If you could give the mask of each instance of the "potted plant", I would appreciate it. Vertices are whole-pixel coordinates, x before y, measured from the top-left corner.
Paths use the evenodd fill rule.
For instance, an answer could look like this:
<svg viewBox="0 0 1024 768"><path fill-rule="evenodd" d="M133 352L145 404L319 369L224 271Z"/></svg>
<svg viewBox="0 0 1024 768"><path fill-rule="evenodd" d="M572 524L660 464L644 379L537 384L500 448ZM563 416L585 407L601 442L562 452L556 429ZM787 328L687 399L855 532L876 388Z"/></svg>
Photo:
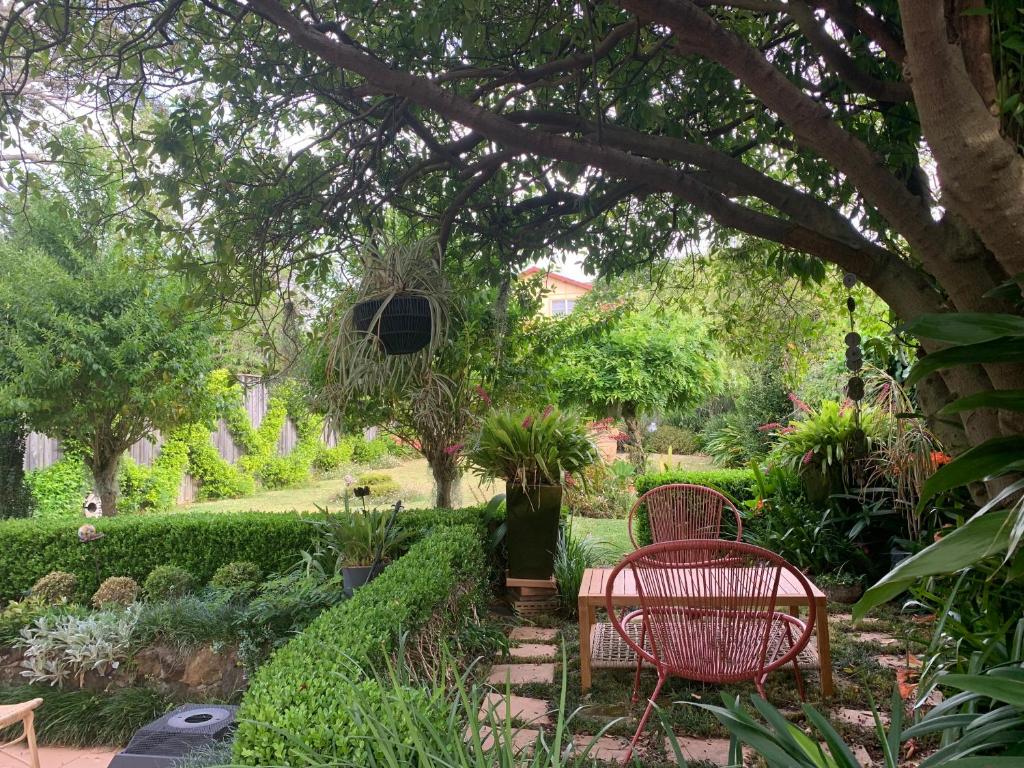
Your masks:
<svg viewBox="0 0 1024 768"><path fill-rule="evenodd" d="M575 478L585 479L581 470L598 460L598 453L583 420L549 406L544 412L505 410L495 412L484 419L474 445L467 455L467 460L478 476L489 480L500 479L506 482L507 533L506 538L509 560L509 576L513 578L545 580L552 576L554 559L557 548L564 473L571 472Z"/></svg>
<svg viewBox="0 0 1024 768"><path fill-rule="evenodd" d="M401 502L397 502L393 508L386 511L375 509L352 512L334 523L332 535L340 562L345 591L349 596L356 589L376 577L409 539L409 534L396 525L397 514L401 509Z"/></svg>
<svg viewBox="0 0 1024 768"><path fill-rule="evenodd" d="M822 574L816 577L816 581L825 593L829 601L849 605L855 603L863 593L863 586L861 578L849 572L844 571L841 569L832 573Z"/></svg>
<svg viewBox="0 0 1024 768"><path fill-rule="evenodd" d="M443 336L447 322L446 299L449 290L442 271L440 252L434 239L423 239L406 245L385 239L379 247L368 248L361 254L362 276L355 299L342 323L353 332L350 342L356 345L354 352L378 349L389 355L409 355L429 347L432 351Z"/></svg>

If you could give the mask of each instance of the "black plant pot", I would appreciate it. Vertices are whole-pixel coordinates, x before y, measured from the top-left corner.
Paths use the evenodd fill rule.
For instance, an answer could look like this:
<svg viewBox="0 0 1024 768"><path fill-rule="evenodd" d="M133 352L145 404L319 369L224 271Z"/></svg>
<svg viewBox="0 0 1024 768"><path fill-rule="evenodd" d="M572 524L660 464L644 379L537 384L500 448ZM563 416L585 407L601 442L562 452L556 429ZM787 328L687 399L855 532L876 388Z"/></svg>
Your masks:
<svg viewBox="0 0 1024 768"><path fill-rule="evenodd" d="M562 487L558 485L531 486L524 489L522 485L508 482L506 488L508 571L509 577L524 579L547 579L553 575L554 558L557 547L562 495Z"/></svg>
<svg viewBox="0 0 1024 768"><path fill-rule="evenodd" d="M346 595L351 596L355 589L363 586L377 576L383 569L383 565L377 564L378 565L363 566L343 567L342 570L344 589Z"/></svg>
<svg viewBox="0 0 1024 768"><path fill-rule="evenodd" d="M432 316L430 304L426 297L412 294L400 293L393 296L381 312L385 299L377 299L360 302L355 305L353 312L353 322L357 331L374 335L379 339L385 352L390 355L402 355L414 353L424 348L431 342ZM371 330L371 324L380 310L380 318Z"/></svg>

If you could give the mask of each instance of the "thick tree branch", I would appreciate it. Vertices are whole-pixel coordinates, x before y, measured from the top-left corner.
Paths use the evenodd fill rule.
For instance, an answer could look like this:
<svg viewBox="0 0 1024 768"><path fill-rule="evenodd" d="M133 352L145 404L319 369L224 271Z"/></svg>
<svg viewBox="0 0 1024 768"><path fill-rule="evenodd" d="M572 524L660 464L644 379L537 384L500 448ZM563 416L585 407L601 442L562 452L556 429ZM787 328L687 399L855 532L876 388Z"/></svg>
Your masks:
<svg viewBox="0 0 1024 768"><path fill-rule="evenodd" d="M990 113L969 77L959 48L947 42L946 24L941 3L901 0L911 82L924 134L936 159L946 204L968 222L1010 276L1024 272L1024 160L1001 134L999 120Z"/></svg>

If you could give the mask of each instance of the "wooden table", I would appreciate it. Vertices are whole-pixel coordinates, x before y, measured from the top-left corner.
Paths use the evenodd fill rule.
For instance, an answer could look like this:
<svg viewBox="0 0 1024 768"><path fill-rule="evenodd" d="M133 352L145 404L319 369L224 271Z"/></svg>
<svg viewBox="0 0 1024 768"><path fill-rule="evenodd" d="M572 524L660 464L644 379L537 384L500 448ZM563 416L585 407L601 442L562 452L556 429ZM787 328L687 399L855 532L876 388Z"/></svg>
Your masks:
<svg viewBox="0 0 1024 768"><path fill-rule="evenodd" d="M613 568L588 568L584 573L578 598L581 678L583 692L591 688L591 630L596 622L596 610L606 606L607 581ZM833 696L833 685L827 604L826 595L816 586L811 584L816 611L816 630L820 663L820 679L823 696L827 698ZM782 571L776 605L789 609L791 615L799 615L800 608L808 606L808 598L803 588L790 573ZM619 572L612 594L612 602L614 607L635 607L640 605L633 573L627 569ZM681 598L680 604L685 604L685 599Z"/></svg>

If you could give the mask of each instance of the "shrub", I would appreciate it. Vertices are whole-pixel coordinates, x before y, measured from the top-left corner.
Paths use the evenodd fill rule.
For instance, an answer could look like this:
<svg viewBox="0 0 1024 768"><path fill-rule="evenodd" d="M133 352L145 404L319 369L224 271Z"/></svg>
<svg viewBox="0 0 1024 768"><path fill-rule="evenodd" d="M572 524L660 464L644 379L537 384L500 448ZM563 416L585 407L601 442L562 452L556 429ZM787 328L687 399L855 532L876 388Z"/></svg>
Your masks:
<svg viewBox="0 0 1024 768"><path fill-rule="evenodd" d="M368 472L359 475L356 482L356 486L365 486L370 488L371 498L375 498L391 496L397 494L400 487L398 483L394 481L391 475L383 472Z"/></svg>
<svg viewBox="0 0 1024 768"><path fill-rule="evenodd" d="M742 415L736 412L730 412L715 419L705 432L704 450L712 457L718 466L726 468L742 467L757 456L755 434Z"/></svg>
<svg viewBox="0 0 1024 768"><path fill-rule="evenodd" d="M92 597L91 604L99 610L109 606L129 606L137 600L140 591L138 583L133 578L122 576L111 576L103 581Z"/></svg>
<svg viewBox="0 0 1024 768"><path fill-rule="evenodd" d="M18 598L41 576L56 569L74 573L79 579L77 598L85 601L97 589L100 580L111 575L123 575L142 580L157 566L170 562L178 564L194 575L200 583L205 583L221 565L243 559L257 563L268 572L290 566L299 551L311 548L316 532L299 514L231 513L188 513L106 518L93 521L104 537L88 544L79 543L76 533L79 521L42 520L36 519L0 521L0 539L6 543L0 550L0 598ZM100 568L99 580L96 570L97 562Z"/></svg>
<svg viewBox="0 0 1024 768"><path fill-rule="evenodd" d="M357 439L353 447L353 454L352 458L354 462L361 464L375 465L379 463L390 455L390 445L394 442L384 436L378 436L371 440Z"/></svg>
<svg viewBox="0 0 1024 768"><path fill-rule="evenodd" d="M20 685L8 688L0 687L0 705L18 703L37 698L44 699L42 709L47 715L35 719L36 736L40 743L79 747L126 744L138 729L165 713L172 706L172 699L158 691L143 687L117 688L109 691L63 690L47 685Z"/></svg>
<svg viewBox="0 0 1024 768"><path fill-rule="evenodd" d="M428 631L435 644L466 619L479 597L479 585L484 581L482 543L473 528L463 526L440 529L412 546L407 554L391 565L383 574L343 603L322 613L304 632L279 650L272 659L258 670L242 702L234 753L236 760L251 765L302 763L303 745L347 764L366 764L367 750L372 748L366 719L355 721L351 712L356 701L373 703L381 694L380 684L365 677L361 666L379 664L396 649L403 631L415 635Z"/></svg>
<svg viewBox="0 0 1024 768"><path fill-rule="evenodd" d="M89 475L84 462L80 456L68 453L49 467L27 472L24 479L35 504L35 517L48 518L76 518L81 516L83 502L91 486Z"/></svg>
<svg viewBox="0 0 1024 768"><path fill-rule="evenodd" d="M645 438L645 447L648 452L663 454L670 451L675 454L688 454L695 453L698 449L698 438L693 431L680 427L666 424L662 424L652 433Z"/></svg>
<svg viewBox="0 0 1024 768"><path fill-rule="evenodd" d="M158 566L151 571L143 583L143 592L149 600L168 600L182 597L192 592L195 586L195 578L189 571L176 565L168 564Z"/></svg>
<svg viewBox="0 0 1024 768"><path fill-rule="evenodd" d="M580 473L567 475L564 482L565 493L564 502L572 514L592 518L625 518L635 499L632 488L633 466L627 462L617 459L612 466L599 462L586 468Z"/></svg>
<svg viewBox="0 0 1024 768"><path fill-rule="evenodd" d="M57 605L49 605L39 598L31 596L20 601L13 601L0 611L0 645L14 645L20 637L21 630L35 622L39 618L45 616L57 616L80 612L86 610L76 605L63 604Z"/></svg>
<svg viewBox="0 0 1024 768"><path fill-rule="evenodd" d="M46 603L51 604L70 601L75 595L78 584L78 578L74 574L63 571L53 571L38 580L31 588L31 595L40 599Z"/></svg>
<svg viewBox="0 0 1024 768"><path fill-rule="evenodd" d="M351 436L339 437L336 445L332 447L321 445L313 465L318 471L327 472L335 470L353 461L356 440Z"/></svg>
<svg viewBox="0 0 1024 768"><path fill-rule="evenodd" d="M234 592L243 592L254 591L263 576L260 566L250 561L232 561L218 568L210 579L209 585L214 588Z"/></svg>
<svg viewBox="0 0 1024 768"><path fill-rule="evenodd" d="M744 501L753 498L756 494L756 484L753 469L728 469L696 470L675 469L664 472L644 474L638 477L635 482L637 497L658 486L680 483L711 487L730 497L737 508L742 509ZM645 508L641 506L637 511L634 529L639 544L643 545L651 543Z"/></svg>
<svg viewBox="0 0 1024 768"><path fill-rule="evenodd" d="M31 682L43 682L58 685L73 677L77 677L80 687L87 672L95 672L102 676L117 669L121 662L129 658L137 615L134 611L109 611L101 610L84 616L70 615L38 618L31 627L23 631L21 644L24 650L23 665ZM109 606L114 600L102 602Z"/></svg>
<svg viewBox="0 0 1024 768"><path fill-rule="evenodd" d="M141 607L135 631L135 640L141 645L157 642L183 649L191 648L208 643L232 641L238 634L237 624L242 608L236 603L217 597L212 599L194 595L189 595L181 598L145 604Z"/></svg>

